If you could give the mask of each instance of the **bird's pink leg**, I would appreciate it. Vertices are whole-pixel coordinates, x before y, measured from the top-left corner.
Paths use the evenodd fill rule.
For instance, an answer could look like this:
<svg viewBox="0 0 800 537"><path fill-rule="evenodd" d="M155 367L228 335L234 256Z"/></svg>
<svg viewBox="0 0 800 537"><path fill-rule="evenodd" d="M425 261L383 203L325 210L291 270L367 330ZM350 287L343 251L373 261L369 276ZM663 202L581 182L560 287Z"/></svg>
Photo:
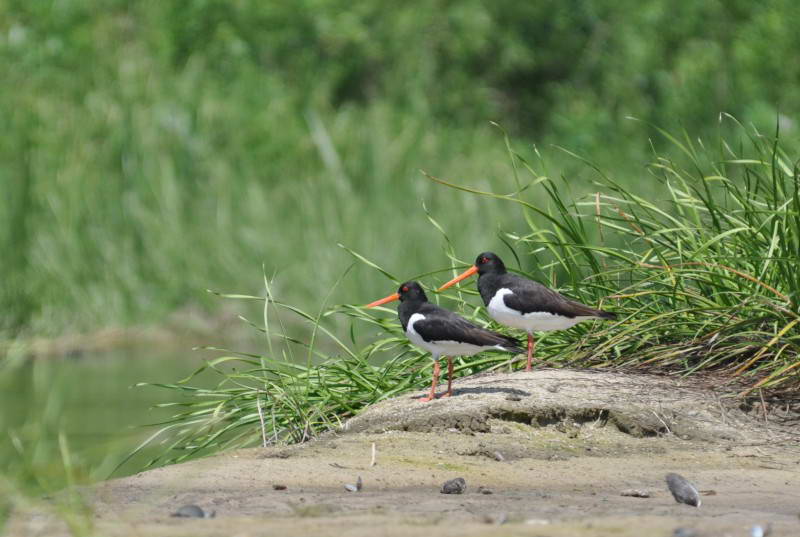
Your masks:
<svg viewBox="0 0 800 537"><path fill-rule="evenodd" d="M447 357L448 367L448 385L447 392L441 397L448 397L452 395L452 384L454 367L453 362L453 357Z"/></svg>
<svg viewBox="0 0 800 537"><path fill-rule="evenodd" d="M528 333L528 349L526 371L532 371L532 361L533 355L535 348L535 341L531 333Z"/></svg>
<svg viewBox="0 0 800 537"><path fill-rule="evenodd" d="M439 360L435 358L432 379L432 383L429 396L420 399L421 402L427 402L435 399L435 391L439 380L440 372L440 367Z"/></svg>

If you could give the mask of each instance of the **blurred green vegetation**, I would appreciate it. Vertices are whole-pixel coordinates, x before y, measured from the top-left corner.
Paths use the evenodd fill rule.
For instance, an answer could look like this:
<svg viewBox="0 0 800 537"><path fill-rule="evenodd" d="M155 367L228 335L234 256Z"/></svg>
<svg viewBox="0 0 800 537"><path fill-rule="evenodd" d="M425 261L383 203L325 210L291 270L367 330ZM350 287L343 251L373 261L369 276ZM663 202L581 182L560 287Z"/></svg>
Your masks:
<svg viewBox="0 0 800 537"><path fill-rule="evenodd" d="M336 243L367 253L398 274L446 267L440 237L433 234L420 204L423 199L461 253L495 248L497 225L510 228L520 221L493 202L456 195L419 175L418 168L495 192L514 187L502 137L487 121L497 121L521 143L557 144L588 155L624 183L641 182L651 133L642 123L624 121L630 115L669 129L679 125L698 136L716 128L721 110L771 132L780 113L782 129L792 132L800 107L799 4L791 0L682 2L620 0L387 2L206 0L164 2L108 0L7 0L0 5L0 254L2 270L0 331L9 336L84 330L104 325L156 321L186 304L216 305L203 289L257 291L262 263L275 280L275 295L311 307L346 269L351 259ZM386 284L360 265L333 298L354 303L383 294ZM549 175L567 174L579 190L589 188L576 164L552 155Z"/></svg>

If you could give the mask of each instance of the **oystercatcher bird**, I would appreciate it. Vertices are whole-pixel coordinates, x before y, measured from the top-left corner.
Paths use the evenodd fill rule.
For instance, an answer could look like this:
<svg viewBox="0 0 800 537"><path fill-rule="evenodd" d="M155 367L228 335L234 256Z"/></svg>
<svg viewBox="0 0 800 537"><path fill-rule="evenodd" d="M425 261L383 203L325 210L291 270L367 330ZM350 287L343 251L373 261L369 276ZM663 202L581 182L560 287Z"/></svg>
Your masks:
<svg viewBox="0 0 800 537"><path fill-rule="evenodd" d="M478 289L490 316L499 323L511 327L525 330L528 335L527 360L526 371L530 371L535 344L533 332L567 329L583 321L594 319L615 319L616 313L595 309L568 298L532 280L507 272L505 265L497 255L491 252L485 252L478 255L474 265L439 288L439 292L477 273L479 273Z"/></svg>
<svg viewBox="0 0 800 537"><path fill-rule="evenodd" d="M431 353L434 363L432 383L429 396L421 399L424 403L435 398L435 392L440 376L439 357L446 356L448 364L448 388L443 397L452 396L453 356L471 356L483 351L495 350L517 353L524 353L517 339L479 327L460 316L429 302L420 284L414 280L401 284L398 292L369 304L365 307L375 307L399 299L398 315L406 335L413 344Z"/></svg>

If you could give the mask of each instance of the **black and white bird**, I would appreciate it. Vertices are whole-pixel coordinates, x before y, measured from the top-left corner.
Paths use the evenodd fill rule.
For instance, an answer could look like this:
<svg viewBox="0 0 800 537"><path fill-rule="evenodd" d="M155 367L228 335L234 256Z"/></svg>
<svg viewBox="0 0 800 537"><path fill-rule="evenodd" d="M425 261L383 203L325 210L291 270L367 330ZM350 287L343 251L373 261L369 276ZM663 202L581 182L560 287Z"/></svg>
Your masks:
<svg viewBox="0 0 800 537"><path fill-rule="evenodd" d="M399 299L398 315L405 333L411 343L431 353L434 363L432 383L429 396L422 399L423 403L434 399L440 373L439 357L446 357L448 362L448 388L443 397L452 395L453 356L471 356L483 351L491 350L516 353L525 353L516 339L478 326L458 315L429 302L420 284L414 280L401 284L398 292L369 304L365 307L375 307Z"/></svg>
<svg viewBox="0 0 800 537"><path fill-rule="evenodd" d="M440 287L439 292L475 274L479 274L478 289L490 316L499 323L511 327L525 330L528 335L527 362L526 371L531 371L535 342L533 336L534 332L567 329L581 322L596 319L616 319L615 313L592 308L562 295L537 282L509 272L500 258L492 252L485 252L477 256L475 264L463 273Z"/></svg>

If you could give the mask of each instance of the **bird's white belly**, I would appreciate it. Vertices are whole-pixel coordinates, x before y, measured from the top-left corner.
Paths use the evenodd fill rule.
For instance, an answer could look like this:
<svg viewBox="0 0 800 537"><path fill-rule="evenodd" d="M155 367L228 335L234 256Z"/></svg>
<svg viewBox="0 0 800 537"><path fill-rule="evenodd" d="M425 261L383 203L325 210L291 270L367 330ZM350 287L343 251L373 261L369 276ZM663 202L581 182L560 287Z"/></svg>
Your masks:
<svg viewBox="0 0 800 537"><path fill-rule="evenodd" d="M488 313L498 323L515 328L522 329L528 332L560 330L569 328L583 321L592 319L592 316L579 316L571 318L546 312L532 312L523 314L506 306L503 300L503 296L514 293L509 289L501 288L496 293L487 306Z"/></svg>
<svg viewBox="0 0 800 537"><path fill-rule="evenodd" d="M414 328L414 323L425 319L424 315L415 312L410 318L406 330L406 334L411 343L419 347L432 353L434 358L441 356L471 356L492 347L484 347L466 343L446 340L442 341L426 341L418 334Z"/></svg>

